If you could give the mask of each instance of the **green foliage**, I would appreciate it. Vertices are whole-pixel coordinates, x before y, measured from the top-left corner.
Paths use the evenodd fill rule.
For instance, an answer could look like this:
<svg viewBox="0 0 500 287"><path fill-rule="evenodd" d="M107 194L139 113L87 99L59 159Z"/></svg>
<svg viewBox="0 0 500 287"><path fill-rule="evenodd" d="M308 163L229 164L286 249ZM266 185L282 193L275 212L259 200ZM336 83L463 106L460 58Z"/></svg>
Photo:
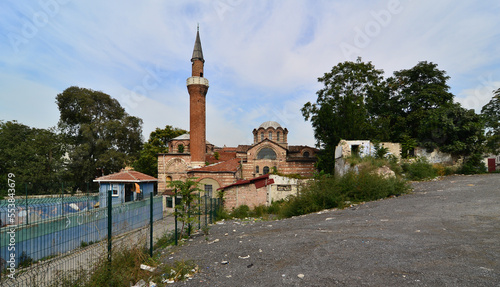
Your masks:
<svg viewBox="0 0 500 287"><path fill-rule="evenodd" d="M20 256L19 259L19 266L22 268L28 267L32 265L33 263L33 259L24 251L23 251Z"/></svg>
<svg viewBox="0 0 500 287"><path fill-rule="evenodd" d="M168 246L173 246L175 243L175 231L173 230L169 232L164 232L157 240L154 246L154 249L162 249L167 247Z"/></svg>
<svg viewBox="0 0 500 287"><path fill-rule="evenodd" d="M402 150L401 155L403 158L407 158L411 157L411 152L414 152L414 150L417 146L417 141L413 138L407 135L403 135L403 136L401 139L401 146Z"/></svg>
<svg viewBox="0 0 500 287"><path fill-rule="evenodd" d="M453 102L454 95L450 93L447 83L449 79L445 71L438 69L435 63L423 61L411 68L394 72L393 76L383 80L382 71L377 69L369 62L364 64L359 58L357 61L340 63L318 80L325 86L317 92L317 103L306 103L301 110L305 119L311 121L317 144L321 151L318 155L317 168L331 174L334 168L334 150L341 139L357 139L368 138L372 140L398 142L402 142L402 157L408 159L411 150L418 146L424 147L430 150L436 148L454 155L468 155L480 152L484 139L483 131L484 127L481 117ZM489 130L489 147L498 148L499 105L498 98L499 90L495 100L483 110L487 115L482 118L491 118L491 126ZM382 157L382 149L377 157Z"/></svg>
<svg viewBox="0 0 500 287"><path fill-rule="evenodd" d="M185 149L184 145L180 144L179 146L178 144L178 153L184 153L184 149Z"/></svg>
<svg viewBox="0 0 500 287"><path fill-rule="evenodd" d="M402 168L406 176L410 180L422 180L435 178L438 174L437 173L438 171L424 158L418 158L414 161L410 162L406 162L402 164Z"/></svg>
<svg viewBox="0 0 500 287"><path fill-rule="evenodd" d="M466 156L481 151L484 140L484 126L481 117L472 110L464 109L458 102L444 107L440 107L428 112L424 124L420 126L419 135L421 140L421 146L431 150L438 148L440 151L454 155Z"/></svg>
<svg viewBox="0 0 500 287"><path fill-rule="evenodd" d="M215 151L217 152L214 152L214 158L217 160L219 160L220 156L219 152Z"/></svg>
<svg viewBox="0 0 500 287"><path fill-rule="evenodd" d="M408 192L409 188L405 180L395 177L391 177L385 178L373 172L372 168L364 168L359 170L359 173L351 172L342 177L337 177L325 176L315 180L307 186L297 195L292 197L281 206L281 216L288 217L310 213L332 208L343 208L347 202L355 203L374 200L391 196L396 196Z"/></svg>
<svg viewBox="0 0 500 287"><path fill-rule="evenodd" d="M132 163L139 154L142 143L142 120L127 114L117 100L102 92L72 86L56 96L56 100L60 113L59 128L63 132L70 147L69 151L70 163L67 168L71 173L70 177L76 182L87 182L98 176L118 171L128 163Z"/></svg>
<svg viewBox="0 0 500 287"><path fill-rule="evenodd" d="M172 139L188 132L184 130L167 125L166 125L164 129L156 128L156 130L151 133L148 142L144 143L141 150L138 158L133 164L134 170L156 177L158 177L158 165L157 154L162 153L168 153L168 142Z"/></svg>
<svg viewBox="0 0 500 287"><path fill-rule="evenodd" d="M169 186L174 188L175 196L180 198L180 202L175 206L176 210L175 214L177 218L182 224L181 229L179 235L182 238L185 234L185 227L189 227L197 222L197 217L191 215L197 213L197 204L200 190L202 191L198 186L199 182L193 181L196 179L192 178L190 179L186 179L186 181L173 181L169 183ZM188 229L188 234L190 231Z"/></svg>
<svg viewBox="0 0 500 287"><path fill-rule="evenodd" d="M215 219L216 221L223 220L227 220L232 218L230 214L223 208L220 208L216 210L216 215Z"/></svg>
<svg viewBox="0 0 500 287"><path fill-rule="evenodd" d="M62 136L55 133L54 129L43 129L31 128L15 121L9 122L0 122L0 194L7 194L7 176L10 172L15 175L14 179L18 190L25 190L23 184L31 183L31 186L36 186L36 190L31 193L54 193L60 191L60 186L51 184L59 181L65 174L65 167L66 163L64 157L66 149Z"/></svg>
<svg viewBox="0 0 500 287"><path fill-rule="evenodd" d="M370 137L370 127L366 100L379 91L382 78L383 71L375 69L371 62L363 63L359 57L356 62L346 62L340 63L322 77L317 80L326 86L317 92L318 97L315 103L307 102L301 110L303 115L306 120L310 120L312 124L317 144L324 152L319 154L318 168L330 173L333 172L334 167L333 162L333 154L335 147L342 138L347 139L356 139Z"/></svg>
<svg viewBox="0 0 500 287"><path fill-rule="evenodd" d="M244 219L245 218L250 217L250 210L249 206L245 205L241 205L236 208L230 213L230 216L234 218Z"/></svg>
<svg viewBox="0 0 500 287"><path fill-rule="evenodd" d="M378 159L384 159L387 154L388 154L389 150L388 148L381 146L381 144L380 143L376 143L374 144L375 152L375 158Z"/></svg>
<svg viewBox="0 0 500 287"><path fill-rule="evenodd" d="M462 166L457 172L457 173L466 174L478 174L485 173L487 172L487 168L484 163L483 160L482 154L478 153L475 153L468 157L467 157Z"/></svg>
<svg viewBox="0 0 500 287"><path fill-rule="evenodd" d="M485 124L486 130L486 136L487 138L486 143L486 147L487 151L493 154L500 154L500 88L494 91L494 95L490 101L483 107L481 111L481 115Z"/></svg>

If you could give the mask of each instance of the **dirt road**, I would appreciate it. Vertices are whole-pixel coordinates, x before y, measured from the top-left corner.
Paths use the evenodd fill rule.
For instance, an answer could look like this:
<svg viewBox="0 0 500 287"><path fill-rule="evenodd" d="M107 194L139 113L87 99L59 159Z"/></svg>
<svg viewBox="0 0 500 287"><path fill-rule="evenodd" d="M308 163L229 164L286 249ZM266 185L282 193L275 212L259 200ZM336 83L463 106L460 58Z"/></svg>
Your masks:
<svg viewBox="0 0 500 287"><path fill-rule="evenodd" d="M436 181L415 183L413 194L368 203L342 210L334 210L278 221L256 222L232 221L212 226L208 238L200 235L174 253L169 261L192 259L199 265L201 271L191 281L172 284L176 286L407 286L500 286L500 174L472 176L452 176Z"/></svg>

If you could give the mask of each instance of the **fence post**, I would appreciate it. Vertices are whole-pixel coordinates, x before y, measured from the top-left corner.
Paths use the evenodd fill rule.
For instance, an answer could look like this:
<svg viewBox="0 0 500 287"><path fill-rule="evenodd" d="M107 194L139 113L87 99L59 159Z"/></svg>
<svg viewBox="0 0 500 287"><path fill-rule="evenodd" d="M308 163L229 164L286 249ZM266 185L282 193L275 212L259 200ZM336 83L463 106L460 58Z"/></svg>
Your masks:
<svg viewBox="0 0 500 287"><path fill-rule="evenodd" d="M210 223L213 224L212 214L213 208L213 201L211 197L210 198Z"/></svg>
<svg viewBox="0 0 500 287"><path fill-rule="evenodd" d="M111 189L106 192L108 192L107 197L107 204L108 222L108 262L111 263L111 259L112 239L112 193Z"/></svg>
<svg viewBox="0 0 500 287"><path fill-rule="evenodd" d="M64 201L63 203L64 199L64 184L65 183L61 182L61 216L65 215L64 214Z"/></svg>
<svg viewBox="0 0 500 287"><path fill-rule="evenodd" d="M27 183L25 183L25 199L26 211L26 215L27 220L26 222L28 226L29 224L29 211L28 202L28 198Z"/></svg>
<svg viewBox="0 0 500 287"><path fill-rule="evenodd" d="M150 195L150 256L153 257L153 192L151 192Z"/></svg>
<svg viewBox="0 0 500 287"><path fill-rule="evenodd" d="M205 201L204 199L205 205L205 224L207 227L207 196L206 194L204 195Z"/></svg>
<svg viewBox="0 0 500 287"><path fill-rule="evenodd" d="M199 191L198 198L198 224L199 222L198 227L199 231L201 228L201 194Z"/></svg>
<svg viewBox="0 0 500 287"><path fill-rule="evenodd" d="M187 209L188 215L188 237L191 236L191 230L192 226L191 222L190 218L191 220L191 204L189 201L188 207L188 211Z"/></svg>
<svg viewBox="0 0 500 287"><path fill-rule="evenodd" d="M178 238L177 221L177 201L177 196L175 196L174 199L174 204L175 208L174 215L174 230L175 244L177 247L178 243Z"/></svg>

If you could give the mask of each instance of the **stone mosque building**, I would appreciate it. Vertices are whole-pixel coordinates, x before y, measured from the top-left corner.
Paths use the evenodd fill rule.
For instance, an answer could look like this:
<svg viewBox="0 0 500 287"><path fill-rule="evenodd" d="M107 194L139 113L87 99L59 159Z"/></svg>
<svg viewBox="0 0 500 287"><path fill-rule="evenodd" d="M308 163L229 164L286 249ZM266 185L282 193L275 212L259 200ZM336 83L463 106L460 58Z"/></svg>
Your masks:
<svg viewBox="0 0 500 287"><path fill-rule="evenodd" d="M276 171L282 174L296 174L306 177L311 177L315 171L315 166L317 149L307 146L290 146L287 141L288 130L275 121L266 121L252 131L254 140L252 145L239 145L235 147L216 147L206 140L206 113L205 102L210 82L204 77L204 59L198 29L192 56L192 75L187 80L187 87L190 98L190 133L179 136L169 142L169 153L158 154L158 192L169 191L168 182L174 180L183 180L187 178L194 178L201 183L199 187L215 198L217 189L232 185L243 180L249 180Z"/></svg>

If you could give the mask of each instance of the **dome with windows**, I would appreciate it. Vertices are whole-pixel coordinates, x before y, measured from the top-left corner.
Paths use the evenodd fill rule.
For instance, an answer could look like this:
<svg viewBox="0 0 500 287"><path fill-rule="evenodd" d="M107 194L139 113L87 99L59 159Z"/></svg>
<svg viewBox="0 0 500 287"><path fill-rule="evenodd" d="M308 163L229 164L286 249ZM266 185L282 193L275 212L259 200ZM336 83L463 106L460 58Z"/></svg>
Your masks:
<svg viewBox="0 0 500 287"><path fill-rule="evenodd" d="M282 126L277 122L275 121L267 121L263 123L258 127L260 128L262 128L266 129L270 127L272 127L276 129L277 128Z"/></svg>

